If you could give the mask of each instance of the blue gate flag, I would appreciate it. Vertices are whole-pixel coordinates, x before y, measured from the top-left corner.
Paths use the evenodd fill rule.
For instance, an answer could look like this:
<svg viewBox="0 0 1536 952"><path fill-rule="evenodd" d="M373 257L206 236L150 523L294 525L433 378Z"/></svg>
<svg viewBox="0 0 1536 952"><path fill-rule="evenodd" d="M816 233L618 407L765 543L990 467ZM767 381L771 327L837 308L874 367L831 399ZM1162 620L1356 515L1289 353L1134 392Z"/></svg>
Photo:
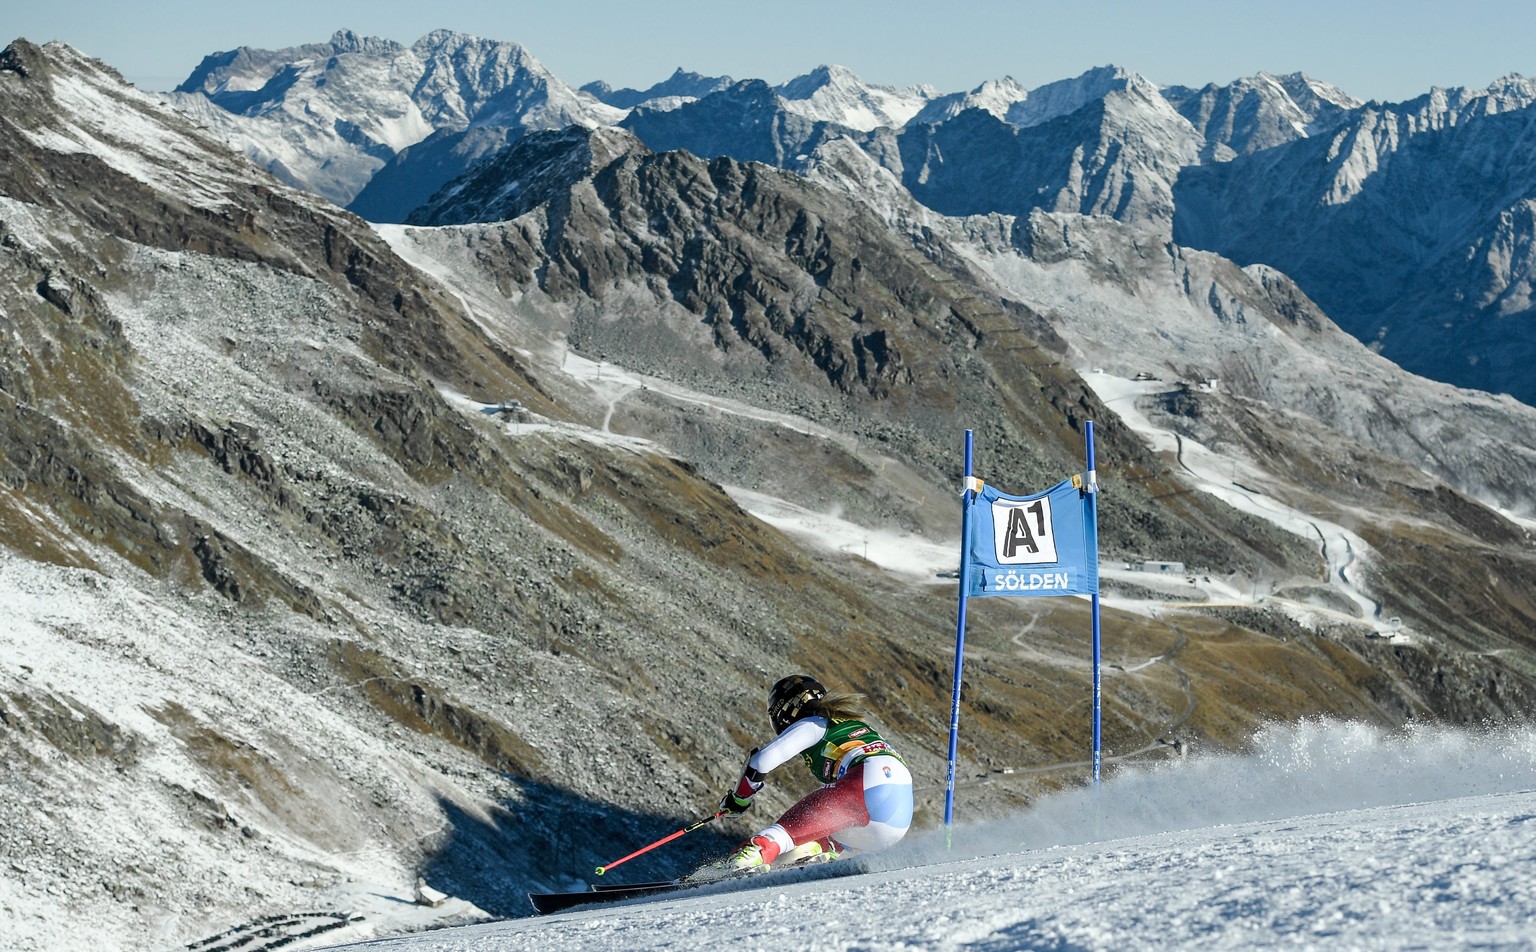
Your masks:
<svg viewBox="0 0 1536 952"><path fill-rule="evenodd" d="M972 492L967 493L970 534L965 545L969 597L1016 596L1097 595L1100 589L1095 507L1088 488L1076 478L1066 480L1043 492L1025 497L1007 494L973 479Z"/></svg>
<svg viewBox="0 0 1536 952"><path fill-rule="evenodd" d="M1097 533L1097 480L1093 421L1084 421L1087 471L1033 496L1012 496L988 486L973 475L973 430L965 430L963 503L954 671L944 816L947 843L951 843L958 757L958 737L968 597L1090 595L1092 642L1092 777L1095 788L1100 784L1102 757L1101 690L1101 630Z"/></svg>

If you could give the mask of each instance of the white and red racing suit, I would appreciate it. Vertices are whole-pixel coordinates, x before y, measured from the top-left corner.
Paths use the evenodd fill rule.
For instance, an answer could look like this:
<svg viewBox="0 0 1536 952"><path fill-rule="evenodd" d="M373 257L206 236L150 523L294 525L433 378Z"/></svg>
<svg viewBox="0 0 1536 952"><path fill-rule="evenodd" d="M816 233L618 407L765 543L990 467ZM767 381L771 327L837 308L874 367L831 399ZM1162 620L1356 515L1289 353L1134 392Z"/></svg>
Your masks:
<svg viewBox="0 0 1536 952"><path fill-rule="evenodd" d="M830 839L835 848L865 851L887 848L901 839L910 827L913 814L913 789L911 775L901 758L868 724L858 720L831 721L821 715L796 720L773 740L752 755L735 794L746 800L764 784L760 777L798 756L824 786L803 798L774 823L751 838L763 847L763 861L770 863L783 852L812 841Z"/></svg>

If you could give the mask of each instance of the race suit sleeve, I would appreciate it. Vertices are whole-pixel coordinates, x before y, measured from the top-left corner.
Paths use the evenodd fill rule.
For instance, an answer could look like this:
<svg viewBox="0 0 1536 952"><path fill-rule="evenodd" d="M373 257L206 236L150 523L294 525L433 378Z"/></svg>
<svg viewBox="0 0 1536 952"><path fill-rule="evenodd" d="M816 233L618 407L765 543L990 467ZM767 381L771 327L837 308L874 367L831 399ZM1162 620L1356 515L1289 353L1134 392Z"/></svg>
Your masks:
<svg viewBox="0 0 1536 952"><path fill-rule="evenodd" d="M758 750L748 761L748 767L762 774L766 774L819 743L831 724L825 717L815 716L797 720L773 740Z"/></svg>

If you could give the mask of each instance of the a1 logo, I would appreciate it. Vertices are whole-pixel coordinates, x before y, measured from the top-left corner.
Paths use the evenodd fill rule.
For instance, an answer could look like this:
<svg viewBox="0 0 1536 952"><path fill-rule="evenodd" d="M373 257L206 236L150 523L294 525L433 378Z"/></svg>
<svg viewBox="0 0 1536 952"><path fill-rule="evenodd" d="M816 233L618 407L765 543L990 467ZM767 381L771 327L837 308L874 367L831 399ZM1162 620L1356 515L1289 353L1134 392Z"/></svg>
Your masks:
<svg viewBox="0 0 1536 952"><path fill-rule="evenodd" d="M1050 564L1058 561L1049 496L1025 502L993 500L992 511L996 562L1003 565L1032 564Z"/></svg>

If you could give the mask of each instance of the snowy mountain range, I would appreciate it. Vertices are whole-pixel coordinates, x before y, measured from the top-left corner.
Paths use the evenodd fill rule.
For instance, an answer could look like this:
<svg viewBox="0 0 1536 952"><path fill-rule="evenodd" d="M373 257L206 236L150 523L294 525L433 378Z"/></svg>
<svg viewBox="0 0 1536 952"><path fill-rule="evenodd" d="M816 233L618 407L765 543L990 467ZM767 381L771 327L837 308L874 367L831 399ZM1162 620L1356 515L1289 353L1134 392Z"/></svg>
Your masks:
<svg viewBox="0 0 1536 952"><path fill-rule="evenodd" d="M1231 751L1289 751L1366 764L1410 725L1518 722L1536 708L1536 521L1536 408L1412 375L1344 332L1288 272L1175 241L1185 180L1218 159L1191 103L1119 69L1028 92L1002 81L956 99L928 90L852 89L845 70L779 86L677 75L658 98L619 107L557 83L518 47L437 33L410 47L342 33L312 48L215 54L169 99L140 92L64 44L12 43L0 57L0 568L0 940L7 949L257 948L304 931L295 948L526 911L524 891L557 888L710 808L765 730L761 693L791 665L870 694L918 779L918 830L898 880L968 890L986 865L935 873L922 849L942 796L952 652L960 438L973 427L985 478L1026 492L1081 470L1085 420L1099 432L1109 789L1164 764L1162 794L1192 804ZM1073 798L1084 777L1087 607L1078 599L991 599L972 607L961 754L965 817L989 843L1022 847L1019 808ZM1372 109L1290 77L1195 109L1232 153L1218 169L1326 140ZM1429 772L1508 763L1508 787L1434 788L1444 798L1528 791L1529 737L1452 730ZM390 164L394 201L423 192L427 163L446 181L394 223L360 221L320 187L362 196ZM668 876L735 843L749 821L732 821L630 864L635 878ZM769 162L656 146L649 135L719 136L748 127L761 108ZM960 161L971 136L996 143L1006 208L962 205L985 150ZM1435 838L1413 856L1461 854L1445 810L1421 815ZM782 809L806 788L776 775L759 815ZM1036 933L1013 921L976 932L982 946ZM1517 832L1524 802L1476 809ZM1468 134L1485 119L1467 92L1455 127ZM1260 123L1234 104L1291 102ZM1180 828L1159 814L1129 836ZM1296 138L1260 149L1253 129ZM1514 86L1496 101L1523 116Z"/></svg>
<svg viewBox="0 0 1536 952"><path fill-rule="evenodd" d="M1006 77L966 92L871 86L843 67L825 66L776 86L679 71L647 90L570 89L520 47L439 31L407 47L342 31L326 43L279 51L242 50L210 56L175 93L175 102L277 176L383 222L401 222L440 187L529 130L620 124L658 152L676 149L794 168L826 141L851 141L870 154L926 206L946 216L1062 212L1110 218L1171 234L1181 245L1217 251L1241 264L1264 263L1287 274L1349 332L1410 370L1436 379L1536 402L1536 379L1526 371L1536 343L1530 299L1532 259L1525 236L1536 187L1523 137L1533 115L1531 81L1512 76L1485 90L1436 90L1403 104L1361 103L1342 90L1306 76L1259 74L1223 85L1160 88L1139 75L1108 66L1028 91Z"/></svg>
<svg viewBox="0 0 1536 952"><path fill-rule="evenodd" d="M1529 403L1536 402L1532 288L1536 275L1536 152L1529 145L1536 132L1536 81L1510 77L1482 91L1438 90L1404 104L1365 104L1325 135L1302 139L1192 171L1179 181L1174 236L1180 243L1215 250L1241 263L1263 261L1292 275L1340 325L1410 371L1467 387L1509 393Z"/></svg>
<svg viewBox="0 0 1536 952"><path fill-rule="evenodd" d="M432 32L410 46L339 30L329 42L276 51L241 49L208 56L170 97L171 101L282 180L296 184L339 204L348 203L388 159L439 130L462 130L472 126L556 129L574 124L593 125L614 122L623 114L565 85L516 43L492 42L445 31Z"/></svg>

